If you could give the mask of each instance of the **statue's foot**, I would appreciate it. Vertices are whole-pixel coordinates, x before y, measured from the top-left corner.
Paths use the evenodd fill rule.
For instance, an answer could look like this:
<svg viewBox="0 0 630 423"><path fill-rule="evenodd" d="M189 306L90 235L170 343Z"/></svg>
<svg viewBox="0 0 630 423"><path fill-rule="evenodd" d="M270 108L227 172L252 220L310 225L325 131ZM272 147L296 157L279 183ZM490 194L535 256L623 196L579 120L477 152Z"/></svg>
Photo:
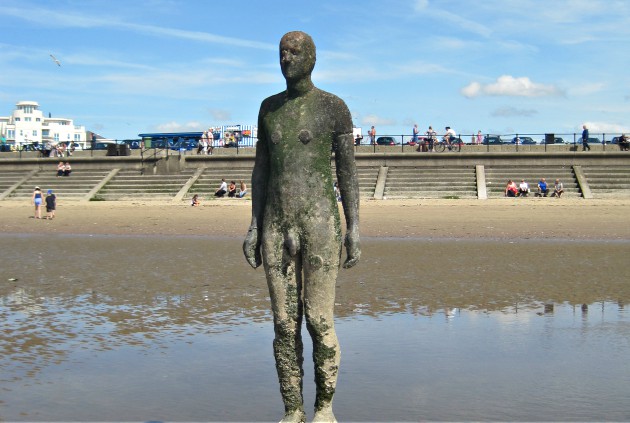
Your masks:
<svg viewBox="0 0 630 423"><path fill-rule="evenodd" d="M306 419L306 418L305 414L303 410L296 410L291 412L287 412L283 418L280 422L281 423L304 423Z"/></svg>
<svg viewBox="0 0 630 423"><path fill-rule="evenodd" d="M313 419L313 423L338 423L334 415L332 410L332 406L328 406L316 411Z"/></svg>

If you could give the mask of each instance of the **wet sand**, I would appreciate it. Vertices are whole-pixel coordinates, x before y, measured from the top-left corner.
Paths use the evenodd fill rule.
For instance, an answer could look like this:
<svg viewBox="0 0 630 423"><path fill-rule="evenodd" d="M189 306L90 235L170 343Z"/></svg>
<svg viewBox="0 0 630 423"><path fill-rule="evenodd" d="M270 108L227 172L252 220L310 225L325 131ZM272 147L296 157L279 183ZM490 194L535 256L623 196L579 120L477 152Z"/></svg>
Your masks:
<svg viewBox="0 0 630 423"><path fill-rule="evenodd" d="M363 200L360 209L361 235L367 237L473 238L492 239L630 239L630 199L618 200L598 200L539 198L520 199L460 200ZM146 235L212 235L243 238L249 224L251 213L251 201L229 199L205 200L200 207L190 207L188 202L177 203L158 201L90 202L64 201L61 197L58 201L57 218L53 221L38 221L32 218L33 209L29 202L0 201L0 231L8 233L109 234Z"/></svg>
<svg viewBox="0 0 630 423"><path fill-rule="evenodd" d="M629 200L603 201L533 199L463 200L410 200L364 201L361 206L362 261L356 268L339 271L335 312L343 353L335 411L340 421L628 421L630 411L624 398L630 378L627 368L630 290L627 262L630 250ZM0 285L0 317L5 324L0 339L0 391L0 421L278 421L282 411L271 349L273 334L264 271L250 269L243 258L240 246L250 220L251 202L227 199L206 201L199 208L164 202L60 202L55 221L33 219L29 203L0 201L0 248L3 252L3 279ZM309 408L314 399L312 365L305 364L305 402Z"/></svg>

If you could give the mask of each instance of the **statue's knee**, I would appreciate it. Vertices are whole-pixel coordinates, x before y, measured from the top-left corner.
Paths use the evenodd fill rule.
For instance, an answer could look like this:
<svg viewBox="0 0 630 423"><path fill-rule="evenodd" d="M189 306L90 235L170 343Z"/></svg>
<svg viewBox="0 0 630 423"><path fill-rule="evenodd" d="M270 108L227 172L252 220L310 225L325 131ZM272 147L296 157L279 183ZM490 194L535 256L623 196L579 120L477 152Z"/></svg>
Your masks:
<svg viewBox="0 0 630 423"><path fill-rule="evenodd" d="M284 339L291 339L296 337L297 329L297 324L294 320L290 319L281 319L283 320L276 321L274 325L276 337Z"/></svg>
<svg viewBox="0 0 630 423"><path fill-rule="evenodd" d="M329 333L334 329L333 325L329 324L326 319L320 316L310 316L308 313L306 316L306 323L307 329L314 341L319 342L323 340L325 336Z"/></svg>

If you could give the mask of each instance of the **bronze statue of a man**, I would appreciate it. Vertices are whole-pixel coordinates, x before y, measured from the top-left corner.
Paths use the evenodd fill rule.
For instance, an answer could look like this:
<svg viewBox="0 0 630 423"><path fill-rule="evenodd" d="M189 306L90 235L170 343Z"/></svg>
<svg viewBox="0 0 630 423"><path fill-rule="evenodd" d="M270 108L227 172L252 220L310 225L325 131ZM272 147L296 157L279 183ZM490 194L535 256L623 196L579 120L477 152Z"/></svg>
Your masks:
<svg viewBox="0 0 630 423"><path fill-rule="evenodd" d="M309 34L295 31L285 34L280 42L280 64L288 89L264 100L259 111L255 166L252 175L252 222L243 245L246 259L254 269L264 263L272 305L275 335L273 345L281 391L285 407L284 421L305 421L302 390L303 364L303 347L301 335L302 316L306 316L306 325L313 342L313 357L315 368L316 396L314 421L335 421L332 406L340 360L340 353L334 326L335 285L340 262L342 238L341 225L330 162L331 149L334 153L337 177L346 223L345 243L347 255L343 268L351 268L360 259L359 224L359 195L353 147L352 122L348 108L341 99L314 86L310 77L316 61L315 46Z"/></svg>

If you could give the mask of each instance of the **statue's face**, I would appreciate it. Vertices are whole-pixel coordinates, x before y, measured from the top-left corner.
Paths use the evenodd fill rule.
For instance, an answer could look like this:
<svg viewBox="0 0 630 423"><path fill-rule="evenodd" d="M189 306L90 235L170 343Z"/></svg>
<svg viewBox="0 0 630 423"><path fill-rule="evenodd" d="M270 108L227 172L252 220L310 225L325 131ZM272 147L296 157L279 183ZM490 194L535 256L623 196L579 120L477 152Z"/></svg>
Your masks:
<svg viewBox="0 0 630 423"><path fill-rule="evenodd" d="M280 42L280 62L282 73L287 80L298 80L310 75L314 67L315 61L315 47L309 36L303 33L297 32L292 32L285 35Z"/></svg>

